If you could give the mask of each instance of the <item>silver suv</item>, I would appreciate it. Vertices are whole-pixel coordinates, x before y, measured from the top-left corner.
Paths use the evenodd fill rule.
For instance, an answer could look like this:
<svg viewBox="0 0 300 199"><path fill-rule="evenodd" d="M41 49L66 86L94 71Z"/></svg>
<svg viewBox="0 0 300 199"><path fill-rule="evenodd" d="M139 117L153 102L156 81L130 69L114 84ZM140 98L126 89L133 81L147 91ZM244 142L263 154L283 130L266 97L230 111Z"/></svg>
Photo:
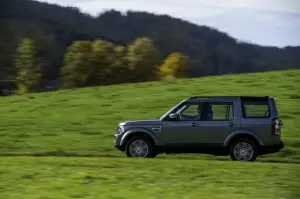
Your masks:
<svg viewBox="0 0 300 199"><path fill-rule="evenodd" d="M282 122L279 117L275 101L275 99L270 97L238 96L218 96L216 97L193 97L186 99L179 103L159 118L155 120L149 120L129 121L120 123L114 136L114 146L121 151L125 151L128 157L145 157L152 158L161 153L200 153L216 155L230 156L232 160L247 161L253 161L260 155L278 152L284 148L284 143L281 139L281 132Z"/></svg>

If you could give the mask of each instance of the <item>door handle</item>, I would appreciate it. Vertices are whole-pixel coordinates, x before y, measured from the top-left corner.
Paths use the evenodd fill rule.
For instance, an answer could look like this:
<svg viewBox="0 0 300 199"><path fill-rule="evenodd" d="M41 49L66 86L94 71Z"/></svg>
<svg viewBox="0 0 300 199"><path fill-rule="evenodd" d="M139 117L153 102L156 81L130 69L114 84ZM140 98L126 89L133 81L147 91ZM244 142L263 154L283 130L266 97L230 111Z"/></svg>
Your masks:
<svg viewBox="0 0 300 199"><path fill-rule="evenodd" d="M199 126L195 123L193 123L189 125L193 127L197 126Z"/></svg>
<svg viewBox="0 0 300 199"><path fill-rule="evenodd" d="M235 124L231 122L231 124L230 122L228 126L232 127L237 126Z"/></svg>

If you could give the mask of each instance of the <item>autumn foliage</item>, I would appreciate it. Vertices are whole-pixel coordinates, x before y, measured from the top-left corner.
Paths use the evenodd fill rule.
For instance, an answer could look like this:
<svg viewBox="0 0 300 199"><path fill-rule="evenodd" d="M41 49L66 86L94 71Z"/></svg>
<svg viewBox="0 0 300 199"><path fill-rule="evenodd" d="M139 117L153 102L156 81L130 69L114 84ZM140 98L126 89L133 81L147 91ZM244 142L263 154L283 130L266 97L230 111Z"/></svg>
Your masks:
<svg viewBox="0 0 300 199"><path fill-rule="evenodd" d="M167 57L165 61L161 61L159 58L158 51L155 45L151 39L145 37L139 38L126 47L115 45L109 42L98 40L92 42L90 41L75 41L67 50L64 61L64 65L61 70L61 76L64 82L64 86L68 88L73 87L80 87L91 86L106 85L130 82L136 82L153 81L170 77L175 78L186 77L187 73L187 57L186 57L179 53L174 53Z"/></svg>
<svg viewBox="0 0 300 199"><path fill-rule="evenodd" d="M176 52L171 54L164 61L160 58L159 53L153 41L145 36L137 39L127 46L122 46L114 44L110 42L100 40L90 41L74 41L67 49L64 56L64 61L60 71L60 76L63 82L63 87L68 88L75 88L91 86L98 86L134 82L156 81L162 79L179 78L187 76L188 58L180 53ZM19 93L24 93L34 91L41 79L43 66L41 61L36 54L35 43L30 39L25 37L20 43L17 49L15 57L15 73L14 77L17 84Z"/></svg>
<svg viewBox="0 0 300 199"><path fill-rule="evenodd" d="M18 88L17 93L21 94L26 93L30 91L34 91L37 87L38 82L41 77L41 64L38 59L36 55L36 51L34 42L30 39L28 38L24 38L20 43L17 49L17 51L15 55L14 72L14 79Z"/></svg>
<svg viewBox="0 0 300 199"><path fill-rule="evenodd" d="M163 79L170 79L186 77L187 76L188 68L188 57L187 57L180 53L176 52L169 55L165 60L160 68L160 77Z"/></svg>

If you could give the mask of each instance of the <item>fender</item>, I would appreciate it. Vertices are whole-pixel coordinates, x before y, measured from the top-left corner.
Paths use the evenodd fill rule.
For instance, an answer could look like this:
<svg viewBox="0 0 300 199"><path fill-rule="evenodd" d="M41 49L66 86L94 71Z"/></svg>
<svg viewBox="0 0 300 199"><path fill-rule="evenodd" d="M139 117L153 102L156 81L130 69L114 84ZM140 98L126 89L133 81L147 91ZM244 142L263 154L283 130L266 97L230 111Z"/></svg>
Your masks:
<svg viewBox="0 0 300 199"><path fill-rule="evenodd" d="M146 134L152 138L156 146L157 144L158 146L158 140L155 134L149 130L144 128L135 128L131 129L125 133L122 137L120 144L122 146L125 142L127 138L131 135L135 133L142 133Z"/></svg>
<svg viewBox="0 0 300 199"><path fill-rule="evenodd" d="M246 130L238 130L234 131L228 135L224 142L224 146L226 147L235 136L242 135L250 135L255 138L257 142L258 142L260 146L263 146L264 144L262 139L261 138L256 132L248 130L244 129Z"/></svg>

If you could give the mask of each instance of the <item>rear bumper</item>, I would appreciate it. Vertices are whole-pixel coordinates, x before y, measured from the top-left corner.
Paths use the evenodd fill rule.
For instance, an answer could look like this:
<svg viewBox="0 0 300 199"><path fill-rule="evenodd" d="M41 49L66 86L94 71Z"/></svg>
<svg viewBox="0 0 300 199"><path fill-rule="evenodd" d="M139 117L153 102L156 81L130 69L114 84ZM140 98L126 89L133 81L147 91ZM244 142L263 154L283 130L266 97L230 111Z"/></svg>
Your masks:
<svg viewBox="0 0 300 199"><path fill-rule="evenodd" d="M281 151L284 147L284 142L282 141L279 143L274 145L266 146L262 146L260 149L260 155L268 154L273 153L275 153Z"/></svg>

